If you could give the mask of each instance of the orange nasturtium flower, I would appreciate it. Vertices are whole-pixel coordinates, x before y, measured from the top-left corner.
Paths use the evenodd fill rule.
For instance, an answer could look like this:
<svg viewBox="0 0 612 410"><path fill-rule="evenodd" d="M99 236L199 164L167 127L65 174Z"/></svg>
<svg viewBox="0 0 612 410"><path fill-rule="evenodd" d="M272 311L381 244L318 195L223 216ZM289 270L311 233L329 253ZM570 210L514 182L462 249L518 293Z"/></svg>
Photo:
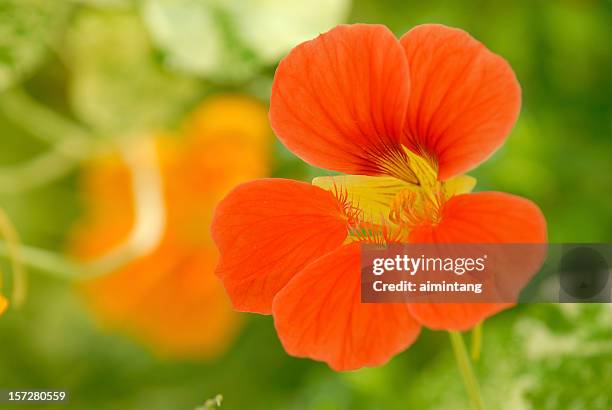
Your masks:
<svg viewBox="0 0 612 410"><path fill-rule="evenodd" d="M160 242L149 252L127 261L111 273L86 282L81 289L89 306L105 327L128 333L163 356L170 357L207 358L224 351L240 326L240 316L234 312L222 286L213 273L218 257L209 229L214 206L235 184L254 178L266 176L269 172L269 147L271 136L264 106L246 97L229 95L216 97L207 101L189 118L181 138L159 137L155 141L161 174L166 223ZM133 188L128 168L119 156L100 158L90 166L84 180L85 198L88 209L86 217L77 227L72 243L72 253L84 260L97 261L126 240L135 223Z"/></svg>
<svg viewBox="0 0 612 410"><path fill-rule="evenodd" d="M360 304L360 244L369 242L536 243L546 242L546 222L539 208L527 199L500 192L469 193L476 182L473 178L461 175L487 158L504 142L520 112L520 87L509 64L464 31L439 25L421 25L408 32L398 41L384 25L342 25L294 48L278 67L273 84L269 117L276 135L293 153L312 165L352 175L315 178L312 184L283 179L262 179L239 185L216 207L211 230L221 255L216 274L221 278L236 310L273 314L276 330L288 354L324 361L338 371L382 364L415 341L422 325L434 329L465 330L510 305L506 304Z"/></svg>

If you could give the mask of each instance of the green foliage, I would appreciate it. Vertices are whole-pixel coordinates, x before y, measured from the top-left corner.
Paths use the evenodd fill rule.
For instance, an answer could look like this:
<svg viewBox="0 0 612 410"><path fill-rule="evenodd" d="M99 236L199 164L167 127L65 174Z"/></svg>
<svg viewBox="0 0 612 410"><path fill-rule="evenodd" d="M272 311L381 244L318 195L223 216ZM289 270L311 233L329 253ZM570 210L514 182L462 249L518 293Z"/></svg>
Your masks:
<svg viewBox="0 0 612 410"><path fill-rule="evenodd" d="M156 42L164 53L167 64L171 67L202 77L222 82L241 81L247 80L263 68L275 63L296 44L316 36L319 32L327 30L344 19L348 10L348 0L312 0L308 2L300 0L272 1L266 0L145 0L143 8L143 16Z"/></svg>
<svg viewBox="0 0 612 410"><path fill-rule="evenodd" d="M612 344L610 340L612 325L609 305L543 305L524 309L510 320L501 321L485 325L485 348L482 360L477 367L487 408L515 410L526 409L581 409L604 410L610 408L612 402L606 387L609 386L612 362ZM416 402L433 409L458 408L469 408L462 391L456 380L439 382L440 374L453 374L452 360L442 360L434 365L434 370L420 378L411 389ZM433 382L438 387L431 389ZM563 322L567 326L557 326Z"/></svg>
<svg viewBox="0 0 612 410"><path fill-rule="evenodd" d="M70 90L72 106L78 117L99 131L114 137L133 134L158 128L185 111L186 106L193 102L200 92L198 84L191 79L182 77L166 70L159 64L142 21L134 13L118 11L93 11L85 10L75 16L67 36L67 59L71 72Z"/></svg>
<svg viewBox="0 0 612 410"><path fill-rule="evenodd" d="M0 5L0 92L32 74L37 67L42 63L51 46L57 39L58 34L67 15L68 3L63 0L51 2L44 0L1 0Z"/></svg>
<svg viewBox="0 0 612 410"><path fill-rule="evenodd" d="M256 58L236 37L227 12L214 1L188 0L147 0L143 9L143 15L153 37L165 54L165 61L169 67L195 75L220 81L242 80L249 77L258 64Z"/></svg>

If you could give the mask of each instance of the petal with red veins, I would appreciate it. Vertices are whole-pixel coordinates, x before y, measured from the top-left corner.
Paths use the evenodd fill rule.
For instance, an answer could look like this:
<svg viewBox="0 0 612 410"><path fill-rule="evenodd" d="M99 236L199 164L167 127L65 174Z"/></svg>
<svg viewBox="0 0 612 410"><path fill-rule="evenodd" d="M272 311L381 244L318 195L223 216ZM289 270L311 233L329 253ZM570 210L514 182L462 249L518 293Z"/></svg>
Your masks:
<svg viewBox="0 0 612 410"><path fill-rule="evenodd" d="M272 300L278 291L284 287L289 280L309 263L340 246L347 236L347 219L342 204L332 193L306 183L283 179L262 179L239 185L220 202L214 214L211 229L213 238L220 252L220 260L215 272L223 282L235 309L267 314L271 312Z"/></svg>
<svg viewBox="0 0 612 410"><path fill-rule="evenodd" d="M339 26L294 48L280 63L276 72L271 94L270 117L272 127L281 141L295 154L312 165L349 174L374 175L387 174L391 171L398 172L397 165L405 155L400 143L409 95L410 83L407 60L399 41L385 26L377 25L356 24Z"/></svg>
<svg viewBox="0 0 612 410"><path fill-rule="evenodd" d="M300 357L306 357L326 362L334 370L350 370L368 366L381 365L413 343L420 332L420 325L411 317L406 304L363 304L360 299L361 280L360 267L360 244L356 242L344 246L312 263L294 277L274 299L273 312L277 332L285 349L289 354Z"/></svg>
<svg viewBox="0 0 612 410"><path fill-rule="evenodd" d="M410 243L505 244L544 244L547 240L546 221L540 209L532 202L524 198L500 192L481 192L479 193L458 195L450 199L441 209L441 220L437 225L425 224L414 229L409 238ZM421 303L410 305L410 311L421 324L434 329L455 330L466 330L488 317L513 305L508 303ZM526 271L520 274L528 276L538 269L542 258L537 247L523 267Z"/></svg>
<svg viewBox="0 0 612 410"><path fill-rule="evenodd" d="M491 155L502 144L514 125L520 111L521 95L520 86L510 65L501 57L491 52L481 43L464 31L440 25L428 24L413 28L400 39L405 50L410 68L411 92L406 119L404 145L418 153L424 153L438 163L438 179L444 180L472 169Z"/></svg>

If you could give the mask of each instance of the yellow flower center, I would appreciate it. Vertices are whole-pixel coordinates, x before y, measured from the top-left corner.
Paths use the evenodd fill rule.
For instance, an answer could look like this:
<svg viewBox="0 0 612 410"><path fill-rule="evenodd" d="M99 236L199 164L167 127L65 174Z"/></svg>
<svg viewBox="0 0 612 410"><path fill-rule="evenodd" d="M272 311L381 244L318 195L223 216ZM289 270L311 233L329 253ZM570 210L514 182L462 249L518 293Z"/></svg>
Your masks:
<svg viewBox="0 0 612 410"><path fill-rule="evenodd" d="M435 225L440 222L442 207L452 196L469 192L475 186L475 179L468 176L458 176L445 181L438 181L437 163L424 155L418 155L405 148L403 155L392 160L386 160L384 168L391 176L376 177L352 175L314 178L313 184L331 192L343 203L349 227L349 234L347 241L362 241L380 243L406 240L410 232L414 227L425 224Z"/></svg>
<svg viewBox="0 0 612 410"><path fill-rule="evenodd" d="M440 211L444 201L444 197L441 191L436 192L420 190L405 189L396 195L391 205L389 216L390 221L404 229L409 229L415 226L425 223L437 224L440 220Z"/></svg>

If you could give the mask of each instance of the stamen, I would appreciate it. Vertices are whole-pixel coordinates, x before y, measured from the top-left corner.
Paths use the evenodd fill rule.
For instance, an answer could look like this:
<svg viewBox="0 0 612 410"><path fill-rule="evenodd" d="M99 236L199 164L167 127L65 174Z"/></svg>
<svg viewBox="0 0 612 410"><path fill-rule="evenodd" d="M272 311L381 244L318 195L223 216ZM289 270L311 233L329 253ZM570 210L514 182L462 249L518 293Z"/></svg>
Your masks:
<svg viewBox="0 0 612 410"><path fill-rule="evenodd" d="M349 229L358 225L363 218L363 210L359 208L359 204L354 201L352 197L350 197L348 190L344 187L338 184L334 181L332 189L332 194L337 198L340 203L344 213L348 220Z"/></svg>
<svg viewBox="0 0 612 410"><path fill-rule="evenodd" d="M416 189L407 189L399 193L396 197L391 207L390 220L401 227L405 230L409 230L424 223L438 224L440 220L440 211L444 201L444 195L440 189L428 189L418 188Z"/></svg>
<svg viewBox="0 0 612 410"><path fill-rule="evenodd" d="M378 215L366 215L357 202L350 195L346 188L335 183L331 189L332 194L337 198L347 219L348 231L347 243L358 241L359 242L376 244L401 243L402 233L399 227L393 225L386 216Z"/></svg>
<svg viewBox="0 0 612 410"><path fill-rule="evenodd" d="M423 224L438 224L441 219L441 210L443 205L454 192L446 188L445 182L438 181L437 162L424 152L416 153L402 146L401 150L389 149L377 157L379 166L378 171L407 182L404 189L398 192L393 199L387 212L383 215L366 215L364 211L350 194L346 187L341 184L336 184L335 180L330 190L340 202L344 213L347 217L349 234L347 238L348 242L356 241L380 244L385 244L407 240L412 229Z"/></svg>
<svg viewBox="0 0 612 410"><path fill-rule="evenodd" d="M398 226L386 221L381 224L373 223L369 221L363 221L356 227L349 231L349 242L357 241L363 243L383 245L394 243L400 243L408 238L403 236L403 232Z"/></svg>

